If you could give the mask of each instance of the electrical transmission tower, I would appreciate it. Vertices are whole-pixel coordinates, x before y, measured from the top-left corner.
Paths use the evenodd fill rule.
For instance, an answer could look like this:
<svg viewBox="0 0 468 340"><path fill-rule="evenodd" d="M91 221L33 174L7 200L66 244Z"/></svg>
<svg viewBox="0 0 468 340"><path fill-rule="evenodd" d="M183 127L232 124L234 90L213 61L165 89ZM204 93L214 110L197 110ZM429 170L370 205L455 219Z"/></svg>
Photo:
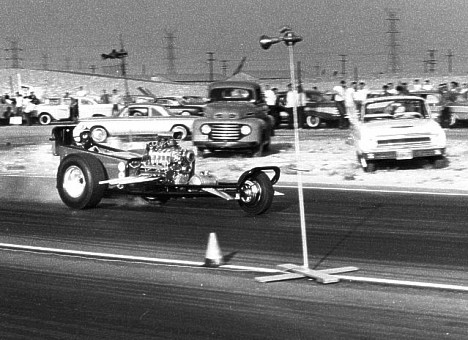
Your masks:
<svg viewBox="0 0 468 340"><path fill-rule="evenodd" d="M216 59L213 58L214 52L207 52L208 57L209 73L209 81L213 83L214 77L213 63Z"/></svg>
<svg viewBox="0 0 468 340"><path fill-rule="evenodd" d="M346 64L347 60L346 59L347 55L343 54L338 55L341 57L341 74L344 78L346 75Z"/></svg>
<svg viewBox="0 0 468 340"><path fill-rule="evenodd" d="M19 52L23 50L18 47L18 41L16 40L10 40L10 47L9 49L5 49L5 51L10 52L11 52L11 56L10 58L6 58L6 60L11 60L12 62L12 68L21 68L20 65L19 61L22 60L19 56Z"/></svg>
<svg viewBox="0 0 468 340"><path fill-rule="evenodd" d="M49 68L49 55L47 53L43 53L42 56L42 69L44 70L48 70Z"/></svg>
<svg viewBox="0 0 468 340"><path fill-rule="evenodd" d="M388 19L385 19L389 21L389 29L386 34L389 34L389 51L387 65L387 72L396 73L401 72L401 65L400 58L398 52L398 47L399 47L397 35L400 33L397 29L397 22L399 21L396 11L388 9L386 11L388 15Z"/></svg>
<svg viewBox="0 0 468 340"><path fill-rule="evenodd" d="M173 32L167 32L166 30L166 34L165 38L167 41L167 48L166 46L167 52L167 58L168 62L167 69L167 73L168 75L172 75L177 74L175 63L176 58L175 55L175 43L174 45L175 36Z"/></svg>
<svg viewBox="0 0 468 340"><path fill-rule="evenodd" d="M452 60L454 56L453 52L451 51L453 50L448 50L448 54L446 56L448 59L448 72L451 73L452 73Z"/></svg>
<svg viewBox="0 0 468 340"><path fill-rule="evenodd" d="M435 71L435 65L437 64L437 60L435 58L435 52L438 51L434 49L430 49L429 51L428 49L429 57L428 61L429 71L430 73L434 73Z"/></svg>

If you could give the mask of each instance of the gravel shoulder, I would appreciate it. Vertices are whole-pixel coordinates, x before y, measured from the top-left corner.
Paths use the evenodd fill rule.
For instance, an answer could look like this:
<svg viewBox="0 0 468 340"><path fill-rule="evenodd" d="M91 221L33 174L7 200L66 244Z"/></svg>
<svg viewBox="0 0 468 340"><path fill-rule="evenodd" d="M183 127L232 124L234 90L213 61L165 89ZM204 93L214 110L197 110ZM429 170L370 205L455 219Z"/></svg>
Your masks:
<svg viewBox="0 0 468 340"><path fill-rule="evenodd" d="M197 171L209 171L222 180L236 180L244 171L256 166L275 165L281 167L281 176L279 184L286 185L296 185L298 178L297 171L299 167L304 185L318 185L344 187L364 187L379 188L394 187L404 189L412 188L430 190L443 190L453 192L468 192L468 142L459 140L449 141L447 151L449 163L444 169L433 169L428 163L416 162L397 164L393 163L380 168L374 173L365 173L357 162L353 147L344 137L332 136L318 140L305 140L300 142L300 162L296 163L296 154L293 140L279 134L273 138L271 149L264 157L254 158L231 154L215 154L204 157L197 156ZM52 155L50 143L46 143L30 145L14 145L8 144L0 144L0 175L34 176L55 178L60 158ZM135 143L129 144L116 141L111 141L114 146L125 148L141 148L145 143ZM184 147L191 148L191 141L181 143Z"/></svg>

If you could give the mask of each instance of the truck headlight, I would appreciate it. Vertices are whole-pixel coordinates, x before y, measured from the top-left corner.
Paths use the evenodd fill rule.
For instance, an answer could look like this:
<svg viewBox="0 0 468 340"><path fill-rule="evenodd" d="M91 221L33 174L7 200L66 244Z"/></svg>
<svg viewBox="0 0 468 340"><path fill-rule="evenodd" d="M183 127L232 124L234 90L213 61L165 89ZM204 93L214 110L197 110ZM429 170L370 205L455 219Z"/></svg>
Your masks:
<svg viewBox="0 0 468 340"><path fill-rule="evenodd" d="M364 151L368 151L373 150L377 147L377 141L374 139L364 139L359 142L360 149Z"/></svg>
<svg viewBox="0 0 468 340"><path fill-rule="evenodd" d="M251 127L247 125L243 125L240 130L241 134L245 136L249 135L252 131Z"/></svg>
<svg viewBox="0 0 468 340"><path fill-rule="evenodd" d="M210 133L211 131L211 127L207 124L205 124L201 126L200 131L203 133L201 134L206 134L206 135Z"/></svg>
<svg viewBox="0 0 468 340"><path fill-rule="evenodd" d="M446 137L445 133L440 133L435 135L432 137L432 141L436 147L445 148L446 146Z"/></svg>

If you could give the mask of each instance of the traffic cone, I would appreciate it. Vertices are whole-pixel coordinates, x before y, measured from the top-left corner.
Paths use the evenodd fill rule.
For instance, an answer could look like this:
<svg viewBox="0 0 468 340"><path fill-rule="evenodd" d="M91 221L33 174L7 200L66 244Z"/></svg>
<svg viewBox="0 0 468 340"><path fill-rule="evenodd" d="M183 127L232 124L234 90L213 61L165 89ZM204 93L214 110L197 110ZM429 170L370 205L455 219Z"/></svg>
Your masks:
<svg viewBox="0 0 468 340"><path fill-rule="evenodd" d="M223 264L224 262L222 253L218 243L218 241L215 233L210 233L206 253L204 266L209 267L217 267Z"/></svg>

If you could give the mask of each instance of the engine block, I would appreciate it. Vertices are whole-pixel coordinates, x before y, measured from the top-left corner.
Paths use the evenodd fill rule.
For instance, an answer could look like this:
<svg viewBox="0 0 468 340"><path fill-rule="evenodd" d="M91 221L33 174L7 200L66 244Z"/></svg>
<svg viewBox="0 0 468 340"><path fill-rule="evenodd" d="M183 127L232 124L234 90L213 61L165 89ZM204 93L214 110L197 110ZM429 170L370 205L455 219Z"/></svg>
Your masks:
<svg viewBox="0 0 468 340"><path fill-rule="evenodd" d="M173 137L159 136L155 141L147 143L145 154L143 155L140 167L140 173L150 174L155 177L159 177L162 183L179 184L187 184L193 174L195 165L195 155L193 151L181 147Z"/></svg>

